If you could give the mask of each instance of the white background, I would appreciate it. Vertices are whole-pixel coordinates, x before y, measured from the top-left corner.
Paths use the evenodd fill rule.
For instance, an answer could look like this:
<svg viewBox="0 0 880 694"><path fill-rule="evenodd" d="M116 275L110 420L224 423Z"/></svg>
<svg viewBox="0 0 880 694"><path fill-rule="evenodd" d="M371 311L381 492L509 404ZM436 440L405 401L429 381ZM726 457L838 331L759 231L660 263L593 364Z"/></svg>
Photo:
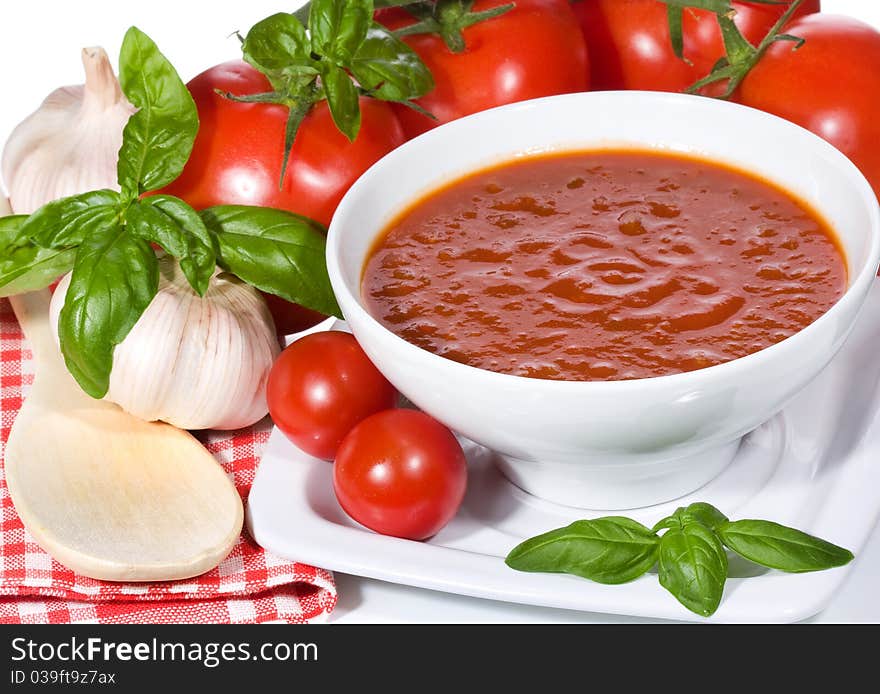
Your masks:
<svg viewBox="0 0 880 694"><path fill-rule="evenodd" d="M103 45L115 63L124 32L131 25L136 25L152 37L186 80L213 64L239 57L238 42L231 34L237 30L244 32L256 21L275 12L296 9L302 1L257 0L231 1L154 0L131 2L120 0L0 0L0 64L5 65L0 106L0 142L5 142L13 127L37 107L43 98L56 87L84 81L79 56L81 47ZM576 622L627 621L616 617L510 605L399 586L338 574L340 602L330 621L338 622L481 622ZM862 551L846 585L828 609L814 621L833 622L880 621L880 601L876 596L876 585L880 570L880 533L876 532L870 544ZM880 28L880 3L875 0L822 0L825 13L849 14Z"/></svg>

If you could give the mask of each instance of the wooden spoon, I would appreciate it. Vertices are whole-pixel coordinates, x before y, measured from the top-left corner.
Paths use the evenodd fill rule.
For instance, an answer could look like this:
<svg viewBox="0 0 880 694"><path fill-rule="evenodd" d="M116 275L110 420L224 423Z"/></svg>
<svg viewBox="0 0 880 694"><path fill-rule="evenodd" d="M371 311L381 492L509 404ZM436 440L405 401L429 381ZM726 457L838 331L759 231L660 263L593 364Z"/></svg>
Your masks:
<svg viewBox="0 0 880 694"><path fill-rule="evenodd" d="M46 290L11 297L12 305L33 353L36 371L35 382L11 429L4 460L7 486L19 517L38 544L59 562L83 576L113 581L151 581L180 579L199 575L216 566L230 551L242 531L243 511L240 496L215 459L187 432L163 423L148 423L124 412L116 405L87 397L68 373L51 332L48 317L50 293ZM0 216L10 213L6 201L0 195Z"/></svg>

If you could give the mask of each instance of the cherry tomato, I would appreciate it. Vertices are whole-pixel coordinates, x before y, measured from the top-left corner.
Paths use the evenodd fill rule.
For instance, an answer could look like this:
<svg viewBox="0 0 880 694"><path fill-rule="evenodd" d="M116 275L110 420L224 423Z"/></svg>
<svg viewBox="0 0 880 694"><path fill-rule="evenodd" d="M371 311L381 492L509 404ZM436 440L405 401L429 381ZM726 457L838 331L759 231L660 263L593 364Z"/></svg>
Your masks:
<svg viewBox="0 0 880 694"><path fill-rule="evenodd" d="M373 365L351 334L338 331L329 331L308 335L294 342L281 353L270 371L267 386L267 400L272 419L294 444L311 455L327 460L333 459L341 442L356 424L372 414L393 407L397 397L395 389Z"/></svg>
<svg viewBox="0 0 880 694"><path fill-rule="evenodd" d="M462 53L452 53L436 34L421 34L402 37L431 69L435 82L434 90L416 102L435 117L434 121L403 105L394 105L407 136L412 137L454 119L493 107L532 98L587 90L589 86L587 51L576 20L567 0L516 0L515 8L502 15L479 22L464 29L462 33L466 47ZM413 23L414 19L404 11L394 8L377 12L377 19L389 28L396 29ZM472 11L479 12L508 3L508 0L476 0Z"/></svg>
<svg viewBox="0 0 880 694"><path fill-rule="evenodd" d="M353 519L378 533L416 540L426 539L434 535L450 521L460 507L465 491L467 474L465 456L459 443L448 429L424 413L412 410L397 409L382 412L365 419L351 431L340 446L334 466L334 487L339 504Z"/></svg>
<svg viewBox="0 0 880 694"><path fill-rule="evenodd" d="M667 5L657 0L581 0L572 6L579 20L590 51L592 89L636 89L680 92L707 75L725 51L716 16L709 11L686 9L683 16L684 55L690 63L677 58L672 49L667 16ZM735 22L746 38L754 44L759 43L787 9L787 5L770 5L748 2L732 2L736 11ZM820 11L820 0L806 0L798 9L795 17Z"/></svg>
<svg viewBox="0 0 880 694"><path fill-rule="evenodd" d="M805 39L806 43L796 51L789 42L775 43L742 83L736 98L744 104L778 115L814 132L838 148L858 166L880 197L880 32L865 23L849 17L819 14L803 18L788 27L787 32Z"/></svg>

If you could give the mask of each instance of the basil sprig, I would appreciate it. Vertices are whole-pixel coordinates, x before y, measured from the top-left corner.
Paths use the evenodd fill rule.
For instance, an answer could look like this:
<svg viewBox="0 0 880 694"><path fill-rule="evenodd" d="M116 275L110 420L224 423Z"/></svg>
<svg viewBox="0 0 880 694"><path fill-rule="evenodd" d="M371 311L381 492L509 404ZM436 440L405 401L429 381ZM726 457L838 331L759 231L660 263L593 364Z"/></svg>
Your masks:
<svg viewBox="0 0 880 694"><path fill-rule="evenodd" d="M579 521L527 540L512 549L505 559L507 565L519 571L549 573L567 573L605 584L619 584L639 578L657 565L659 583L688 609L702 616L711 616L719 606L728 574L728 558L726 548L757 564L787 572L797 573L829 569L845 565L855 558L850 551L798 530L769 521L757 520L731 521L714 506L702 502L679 508L650 529L631 519L615 516Z"/></svg>
<svg viewBox="0 0 880 694"><path fill-rule="evenodd" d="M356 139L361 123L359 96L364 95L388 101L400 102L421 111L412 101L430 91L434 85L431 73L414 51L402 41L373 20L374 0L312 0L304 23L297 14L277 13L256 23L242 40L243 59L267 77L272 87L270 92L246 95L224 94L227 98L244 102L281 104L289 109L279 183L283 181L294 139L301 122L315 103L326 99L334 123L350 141Z"/></svg>
<svg viewBox="0 0 880 694"><path fill-rule="evenodd" d="M57 329L66 366L85 392L98 399L107 393L115 346L122 342L154 298L158 288L159 268L152 242L179 260L184 276L196 294L203 297L218 266L263 290L323 313L340 315L324 265L324 230L317 223L286 211L242 206L210 208L200 214L181 199L164 194L142 196L169 183L180 174L189 157L199 125L195 102L174 68L149 37L133 26L125 35L120 54L120 81L124 94L138 110L125 125L117 169L119 190L96 190L49 202L31 215L0 218L0 296L43 288L64 273L73 270ZM325 39L344 50L345 36L326 35Z"/></svg>

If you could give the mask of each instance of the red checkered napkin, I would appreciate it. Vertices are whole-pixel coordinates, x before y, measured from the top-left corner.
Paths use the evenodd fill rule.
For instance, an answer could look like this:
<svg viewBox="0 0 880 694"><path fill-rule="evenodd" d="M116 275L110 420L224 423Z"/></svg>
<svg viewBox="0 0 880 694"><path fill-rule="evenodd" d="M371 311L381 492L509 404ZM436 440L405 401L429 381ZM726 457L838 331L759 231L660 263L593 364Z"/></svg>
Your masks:
<svg viewBox="0 0 880 694"><path fill-rule="evenodd" d="M271 556L243 534L229 556L214 570L190 580L159 583L110 583L82 577L58 564L33 541L18 518L7 490L2 464L3 454L12 424L33 379L32 358L8 301L0 299L0 512L0 623L90 622L95 623L247 623L272 621L303 622L316 619L332 610L336 602L336 590L332 574L325 570ZM200 438L234 482L243 499L247 497L262 449L268 438L271 425L267 418L253 427L235 432L202 432Z"/></svg>

